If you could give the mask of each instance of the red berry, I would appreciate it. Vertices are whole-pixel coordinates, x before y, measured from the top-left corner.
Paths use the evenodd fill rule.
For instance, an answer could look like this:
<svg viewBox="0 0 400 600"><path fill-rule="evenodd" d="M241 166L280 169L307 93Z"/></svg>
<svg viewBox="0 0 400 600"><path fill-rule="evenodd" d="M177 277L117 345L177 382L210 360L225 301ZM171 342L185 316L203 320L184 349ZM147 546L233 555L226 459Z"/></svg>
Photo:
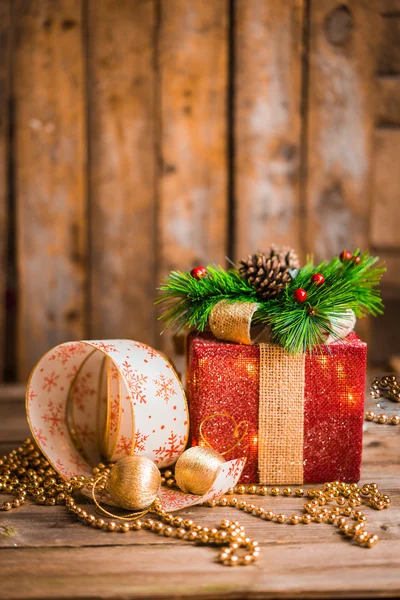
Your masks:
<svg viewBox="0 0 400 600"><path fill-rule="evenodd" d="M362 259L361 260L361 256L357 255L359 256L353 256L353 259L352 259L355 265L356 265L360 264Z"/></svg>
<svg viewBox="0 0 400 600"><path fill-rule="evenodd" d="M350 261L352 258L352 253L347 250L343 250L340 254L339 256L341 261L344 262Z"/></svg>
<svg viewBox="0 0 400 600"><path fill-rule="evenodd" d="M199 266L194 268L190 271L191 276L198 280L202 279L207 273L207 271L205 267L203 266Z"/></svg>
<svg viewBox="0 0 400 600"><path fill-rule="evenodd" d="M311 277L311 281L317 286L321 286L325 281L325 280L324 276L320 273L316 273Z"/></svg>
<svg viewBox="0 0 400 600"><path fill-rule="evenodd" d="M301 303L305 302L307 298L307 294L306 290L302 288L297 288L294 293L294 297L296 301Z"/></svg>

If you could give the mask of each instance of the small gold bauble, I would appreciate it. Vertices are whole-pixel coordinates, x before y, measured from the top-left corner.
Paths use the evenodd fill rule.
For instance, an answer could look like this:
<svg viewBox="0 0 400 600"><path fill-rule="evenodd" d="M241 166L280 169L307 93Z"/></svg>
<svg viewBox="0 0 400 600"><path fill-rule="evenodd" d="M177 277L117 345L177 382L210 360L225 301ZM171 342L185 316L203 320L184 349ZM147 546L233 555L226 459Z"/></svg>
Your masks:
<svg viewBox="0 0 400 600"><path fill-rule="evenodd" d="M147 458L142 456L127 456L117 461L112 468L107 485L107 489L113 502L115 502L119 507L131 510L142 510L150 506L157 496L161 485L161 474L154 462Z"/></svg>
<svg viewBox="0 0 400 600"><path fill-rule="evenodd" d="M211 448L197 446L188 449L180 456L175 466L175 478L177 486L184 492L202 495L208 491L213 484L217 474L218 469L225 461L223 457L215 450Z"/></svg>

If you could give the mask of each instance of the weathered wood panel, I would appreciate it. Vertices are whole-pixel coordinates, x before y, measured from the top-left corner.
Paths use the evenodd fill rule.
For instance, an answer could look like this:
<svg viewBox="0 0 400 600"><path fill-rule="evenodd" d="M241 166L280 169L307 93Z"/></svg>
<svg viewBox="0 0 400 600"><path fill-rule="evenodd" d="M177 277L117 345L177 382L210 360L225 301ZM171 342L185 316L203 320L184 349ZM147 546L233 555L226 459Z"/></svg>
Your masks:
<svg viewBox="0 0 400 600"><path fill-rule="evenodd" d="M400 255L395 252L393 253L382 251L380 248L377 253L385 264L387 270L384 275L382 280L382 284L385 289L389 291L392 289L393 297L398 297L400 286Z"/></svg>
<svg viewBox="0 0 400 600"><path fill-rule="evenodd" d="M400 72L400 12L398 13L390 13L383 16L381 25L382 27L382 32L379 47L378 70L380 74L394 74Z"/></svg>
<svg viewBox="0 0 400 600"><path fill-rule="evenodd" d="M387 77L379 78L377 82L376 120L378 126L385 126L400 127L400 78L396 76Z"/></svg>
<svg viewBox="0 0 400 600"><path fill-rule="evenodd" d="M9 163L9 130L10 122L9 118L10 94L10 47L12 31L11 26L11 0L0 0L0 7L0 383L3 379L4 369L4 352L6 344L6 297L7 275L7 249L9 217L8 213L9 177L8 171Z"/></svg>
<svg viewBox="0 0 400 600"><path fill-rule="evenodd" d="M347 544L346 552L341 548L337 539L329 543L315 542L300 553L298 543L282 545L282 537L277 544L262 546L262 556L256 567L231 569L216 564L214 550L165 542L164 546L133 547L119 546L101 548L74 548L44 549L40 552L36 549L17 548L0 550L2 565L2 597L6 600L26 600L30 598L121 598L129 600L135 598L156 598L160 599L185 598L196 600L215 598L235 600L278 598L336 598L340 596L356 598L380 598L397 597L400 591L397 569L400 565L398 555L399 543L394 539L371 553Z"/></svg>
<svg viewBox="0 0 400 600"><path fill-rule="evenodd" d="M160 24L158 46L160 114L161 136L159 145L160 163L158 236L159 262L158 277L165 275L173 268L189 269L196 265L211 262L224 262L227 246L227 124L228 41L228 1L212 2L172 0L161 4Z"/></svg>
<svg viewBox="0 0 400 600"><path fill-rule="evenodd" d="M234 176L236 260L253 251L266 249L272 242L288 244L300 250L302 246L301 215L299 180L301 157L301 98L304 2L300 0L264 2L256 0L237 0L234 27L234 124Z"/></svg>
<svg viewBox="0 0 400 600"><path fill-rule="evenodd" d="M400 151L400 130L383 129L375 131L374 148L372 198L373 198L371 216L371 244L378 248L388 249L388 248L400 250L400 218L399 201L400 179L399 159Z"/></svg>
<svg viewBox="0 0 400 600"><path fill-rule="evenodd" d="M52 346L68 339L82 338L85 333L86 234L85 183L85 137L84 62L81 2L77 0L15 0L14 5L15 27L15 70L14 81L15 107L15 153L18 269L19 279L18 366L19 378L25 378L37 359Z"/></svg>
<svg viewBox="0 0 400 600"><path fill-rule="evenodd" d="M90 316L90 335L95 338L125 337L154 344L155 314L152 300L155 294L156 280L155 183L155 137L156 133L155 112L155 52L156 0L136 2L129 0L89 0L88 26L90 149L90 247L91 255Z"/></svg>
<svg viewBox="0 0 400 600"><path fill-rule="evenodd" d="M374 118L374 78L379 30L378 3L374 0L352 0L340 6L333 0L323 0L311 3L309 36L307 169L305 238L308 250L314 252L317 259L329 257L346 248L351 250L358 246L365 249L368 245L368 229L370 197L371 146Z"/></svg>

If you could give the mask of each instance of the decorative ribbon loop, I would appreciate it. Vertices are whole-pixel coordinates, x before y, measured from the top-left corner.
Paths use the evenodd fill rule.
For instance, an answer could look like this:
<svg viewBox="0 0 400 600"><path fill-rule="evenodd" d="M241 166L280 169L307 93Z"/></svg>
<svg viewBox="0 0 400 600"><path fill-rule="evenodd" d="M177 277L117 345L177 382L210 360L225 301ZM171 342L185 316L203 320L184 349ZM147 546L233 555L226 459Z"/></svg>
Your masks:
<svg viewBox="0 0 400 600"><path fill-rule="evenodd" d="M220 300L214 307L210 313L209 318L209 325L214 336L219 339L229 341L250 345L254 343L251 334L251 325L254 314L259 307L259 303L249 302L231 302L224 300Z"/></svg>

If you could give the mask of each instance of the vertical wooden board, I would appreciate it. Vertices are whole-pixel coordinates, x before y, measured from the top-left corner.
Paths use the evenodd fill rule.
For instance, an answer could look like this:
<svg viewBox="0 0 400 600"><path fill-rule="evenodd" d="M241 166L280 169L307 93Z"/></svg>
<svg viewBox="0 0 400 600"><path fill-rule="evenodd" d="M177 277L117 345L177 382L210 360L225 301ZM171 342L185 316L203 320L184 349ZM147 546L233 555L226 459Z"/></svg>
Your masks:
<svg viewBox="0 0 400 600"><path fill-rule="evenodd" d="M198 264L225 262L227 246L227 91L228 74L227 69L228 45L227 41L228 9L227 0L216 2L204 2L200 0L170 0L161 4L159 39L159 91L161 102L161 138L160 142L161 166L159 189L159 220L158 227L159 249L159 277L163 276L173 269L189 269Z"/></svg>
<svg viewBox="0 0 400 600"><path fill-rule="evenodd" d="M271 243L289 244L301 251L302 244L299 176L301 145L301 91L304 2L300 0L280 1L238 0L236 4L234 45L235 66L234 81L234 141L235 157L234 164L236 260L249 253L268 248Z"/></svg>
<svg viewBox="0 0 400 600"><path fill-rule="evenodd" d="M86 229L85 190L85 97L81 0L16 0L14 4L15 28L14 87L15 103L15 148L18 273L19 277L18 366L19 377L25 379L37 359L50 347L65 340L80 338L85 335Z"/></svg>
<svg viewBox="0 0 400 600"><path fill-rule="evenodd" d="M379 50L378 63L378 72L381 74L396 74L400 73L400 13L390 13L382 18L382 32Z"/></svg>
<svg viewBox="0 0 400 600"><path fill-rule="evenodd" d="M370 235L372 245L377 248L396 250L400 252L400 210L399 201L400 179L399 157L400 153L400 130L377 129L374 138L374 161L372 188L372 202Z"/></svg>
<svg viewBox="0 0 400 600"><path fill-rule="evenodd" d="M129 0L90 0L88 18L89 40L88 55L89 63L90 164L91 268L90 302L91 337L121 337L134 339L152 344L154 340L155 314L153 303L156 284L155 211L155 53L156 1L152 0L133 1Z"/></svg>
<svg viewBox="0 0 400 600"><path fill-rule="evenodd" d="M350 0L339 6L335 0L311 1L310 19L308 113L307 196L306 243L308 251L314 253L317 259L328 258L344 249L366 248L368 244L369 211L370 199L371 148L374 114L374 77L379 36L378 0Z"/></svg>
<svg viewBox="0 0 400 600"><path fill-rule="evenodd" d="M7 251L8 229L8 210L9 176L8 172L9 158L9 114L10 92L10 51L11 29L11 7L10 0L0 0L0 383L3 379L4 371L4 352L6 344L5 334L6 328L6 300L7 278Z"/></svg>
<svg viewBox="0 0 400 600"><path fill-rule="evenodd" d="M391 126L400 127L400 78L396 76L387 78L388 77L379 78L377 82L377 95L376 118L377 125L387 127Z"/></svg>

